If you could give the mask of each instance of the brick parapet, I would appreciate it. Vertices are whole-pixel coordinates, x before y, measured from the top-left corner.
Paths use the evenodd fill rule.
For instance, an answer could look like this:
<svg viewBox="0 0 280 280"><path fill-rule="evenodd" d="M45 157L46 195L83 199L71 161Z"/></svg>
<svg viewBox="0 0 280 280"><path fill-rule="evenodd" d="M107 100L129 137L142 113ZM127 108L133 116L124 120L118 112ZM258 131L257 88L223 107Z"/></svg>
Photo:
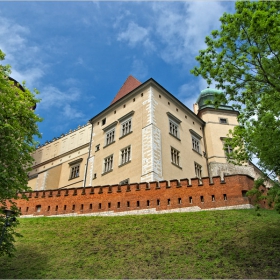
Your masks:
<svg viewBox="0 0 280 280"><path fill-rule="evenodd" d="M20 207L22 215L43 216L82 214L97 214L102 212L119 213L124 212L133 213L136 211L176 211L182 209L197 207L201 209L206 209L237 206L250 204L249 198L244 197L244 193L252 188L254 183L253 178L246 175L226 175L223 182L220 177L214 177L211 183L209 178L203 178L199 181L197 178L165 181L159 181L135 183L124 185L110 185L79 188L61 189L41 191L35 191L25 194L29 199L27 200L19 198L16 203Z"/></svg>

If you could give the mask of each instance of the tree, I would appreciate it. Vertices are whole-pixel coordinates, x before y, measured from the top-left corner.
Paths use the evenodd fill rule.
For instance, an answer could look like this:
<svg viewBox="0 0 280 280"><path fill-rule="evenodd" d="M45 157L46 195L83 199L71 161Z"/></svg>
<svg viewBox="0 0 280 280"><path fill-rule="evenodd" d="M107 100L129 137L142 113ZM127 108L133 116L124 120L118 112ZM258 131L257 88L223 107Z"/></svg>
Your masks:
<svg viewBox="0 0 280 280"><path fill-rule="evenodd" d="M214 30L206 39L207 48L200 51L196 59L201 64L190 71L195 75L200 76L207 80L208 84L215 83L217 88L221 89L224 93L216 96L215 104L230 102L240 113L238 120L240 125L230 132L226 144L233 148L233 152L228 160L236 165L255 157L259 158L259 164L264 170L272 172L276 177L280 177L280 58L280 2L276 1L237 1L235 5L235 14L224 13L220 19L221 25L219 30Z"/></svg>
<svg viewBox="0 0 280 280"><path fill-rule="evenodd" d="M38 101L33 93L28 90L25 85L21 86L16 81L9 77L11 71L9 66L0 65L0 208L3 209L8 205L15 211L16 215L20 214L14 201L17 197L17 192L24 192L29 190L28 184L28 173L31 169L33 159L31 155L35 148L34 135L41 137L38 129L37 122L41 121L40 117L35 114L33 109ZM13 244L15 232L14 228L18 222L14 222L4 233L4 238L0 248L0 252L6 254L11 255L14 249ZM0 231L1 233L5 223L5 216L0 212ZM4 60L5 54L0 50L0 60Z"/></svg>

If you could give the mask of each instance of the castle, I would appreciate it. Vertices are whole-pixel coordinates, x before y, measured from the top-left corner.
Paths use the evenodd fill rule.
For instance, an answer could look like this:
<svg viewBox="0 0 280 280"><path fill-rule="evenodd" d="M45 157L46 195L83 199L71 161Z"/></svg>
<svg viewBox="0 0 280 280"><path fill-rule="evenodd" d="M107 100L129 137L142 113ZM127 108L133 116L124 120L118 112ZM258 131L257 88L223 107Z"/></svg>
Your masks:
<svg viewBox="0 0 280 280"><path fill-rule="evenodd" d="M67 196L69 191L76 195L83 192L87 193L97 188L104 198L103 186L121 188L114 193L123 193L121 186L125 186L127 192L133 184L139 185L144 184L149 190L161 185L160 190L173 184L162 187L161 182L188 180L186 186L195 184L203 186L220 185L228 181L230 187L235 180L244 182L244 186L236 186L235 201L231 205L237 205L248 204L248 199L244 204L244 192L252 187L251 179L259 176L259 170L251 163L241 166L235 166L227 162L226 153L231 153L231 147L224 147L224 140L229 130L238 124L237 118L238 114L231 106L220 105L217 109L205 101L213 99L218 90L207 88L201 92L192 111L152 78L142 83L132 76L129 76L108 107L91 119L87 124L76 129L38 147L33 155L35 162L32 170L29 174L29 185L35 193L30 196L37 199L32 211L37 213L43 202L38 204L38 198L47 192L49 197L53 197L53 191L63 204L61 192ZM226 192L222 189L217 192L220 201L225 201L221 205L229 204ZM150 204L151 191L140 192L134 194L140 193L148 208ZM207 192L211 198L212 202L217 201L216 193ZM197 195L204 201L204 195L202 188ZM134 196L133 203L137 206L138 199ZM182 199L182 195L176 194L176 199ZM116 207L124 204L116 198L118 203ZM193 198L196 194L188 195L188 199ZM28 208L27 204L21 202L23 206ZM61 209L57 201L56 207Z"/></svg>

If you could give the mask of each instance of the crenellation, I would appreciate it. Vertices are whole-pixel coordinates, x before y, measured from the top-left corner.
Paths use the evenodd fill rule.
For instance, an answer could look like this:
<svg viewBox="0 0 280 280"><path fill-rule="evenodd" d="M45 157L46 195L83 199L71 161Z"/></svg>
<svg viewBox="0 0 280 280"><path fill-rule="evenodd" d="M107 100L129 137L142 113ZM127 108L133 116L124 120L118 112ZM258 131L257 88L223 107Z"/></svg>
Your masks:
<svg viewBox="0 0 280 280"><path fill-rule="evenodd" d="M148 212L151 208L156 213L164 213L167 211L181 211L178 209L184 209L189 212L194 207L199 207L199 209L210 209L234 207L247 207L251 202L249 198L243 196L243 191L253 188L253 179L245 175L234 175L225 178L226 184L222 183L219 177L214 177L215 187L209 183L209 178L203 178L203 185L199 186L197 178L191 179L192 185L189 185L189 180L187 179L164 181L154 181L149 183L145 182L122 185L113 185L89 187L74 189L50 190L31 193L31 197L28 201L23 199L18 199L17 204L22 210L22 215L43 216L69 215L76 213L77 215L84 214L96 215L99 212L109 212L113 214L119 212L132 214L136 211ZM93 202L92 195L96 189L96 195ZM182 187L177 188L178 185ZM138 189L139 191L134 193Z"/></svg>

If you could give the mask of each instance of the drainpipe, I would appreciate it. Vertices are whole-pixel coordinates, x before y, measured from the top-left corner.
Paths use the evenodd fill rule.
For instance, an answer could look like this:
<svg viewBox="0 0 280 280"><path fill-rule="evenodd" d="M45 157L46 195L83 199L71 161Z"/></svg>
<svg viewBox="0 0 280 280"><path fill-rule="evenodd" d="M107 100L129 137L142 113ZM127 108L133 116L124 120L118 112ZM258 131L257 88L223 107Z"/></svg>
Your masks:
<svg viewBox="0 0 280 280"><path fill-rule="evenodd" d="M88 157L86 162L85 173L83 185L83 189L86 185L86 180L87 176L88 164L91 153L92 142L93 132L93 123L91 123L92 127L91 128L91 134L89 146L89 150Z"/></svg>

